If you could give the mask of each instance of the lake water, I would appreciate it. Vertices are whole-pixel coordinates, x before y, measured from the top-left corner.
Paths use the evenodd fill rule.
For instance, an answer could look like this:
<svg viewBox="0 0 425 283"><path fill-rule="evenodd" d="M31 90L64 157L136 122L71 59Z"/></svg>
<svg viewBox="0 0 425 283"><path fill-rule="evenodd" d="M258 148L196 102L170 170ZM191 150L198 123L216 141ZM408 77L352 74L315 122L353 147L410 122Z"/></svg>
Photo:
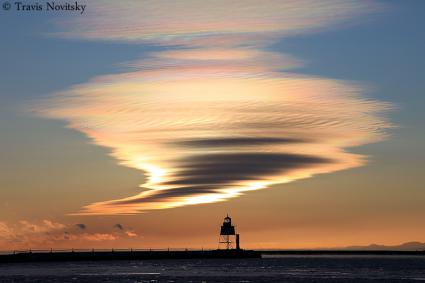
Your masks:
<svg viewBox="0 0 425 283"><path fill-rule="evenodd" d="M425 282L425 257L417 256L276 256L260 259L239 259L217 260L213 259L199 260L154 260L130 261L78 262L48 263L0 264L0 283L19 283L33 282L48 283L52 282L63 283L71 282L94 283L137 283L141 282L152 283L165 282L169 283L192 282L206 283L217 282L268 282L291 282L351 282L355 283L370 282Z"/></svg>

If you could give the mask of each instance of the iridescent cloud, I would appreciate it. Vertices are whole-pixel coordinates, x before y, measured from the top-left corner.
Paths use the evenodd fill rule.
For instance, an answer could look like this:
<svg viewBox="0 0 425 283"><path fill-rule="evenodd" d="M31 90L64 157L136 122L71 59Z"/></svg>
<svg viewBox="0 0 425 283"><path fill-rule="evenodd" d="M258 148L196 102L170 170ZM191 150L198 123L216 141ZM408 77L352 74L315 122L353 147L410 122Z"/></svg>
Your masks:
<svg viewBox="0 0 425 283"><path fill-rule="evenodd" d="M153 53L149 57L126 64L134 70L124 73L97 77L89 82L56 94L41 103L36 112L46 117L67 120L70 127L86 134L96 144L110 148L113 156L124 165L147 172L148 178L140 194L122 199L93 203L82 209L81 214L132 214L150 210L221 201L238 196L248 191L262 189L275 184L285 183L319 174L360 166L366 162L365 157L348 152L348 148L382 140L385 136L383 130L391 125L380 115L391 105L362 97L363 87L357 84L324 78L298 75L288 71L303 64L301 60L264 49L278 37L327 27L376 6L355 1L292 1L234 1L190 2L155 1L142 4L107 2L95 6L95 14L77 21L71 20L68 28L62 35L96 39L144 42L175 46L169 50ZM114 10L114 17L106 17Z"/></svg>
<svg viewBox="0 0 425 283"><path fill-rule="evenodd" d="M232 1L221 0L203 1L190 0L178 1L158 0L154 1L110 0L102 1L91 1L85 12L85 17L71 17L67 19L61 18L58 22L62 29L54 34L66 37L96 40L112 40L136 42L149 42L168 45L176 44L214 46L233 45L251 45L274 38L314 31L342 24L349 19L381 8L381 5L374 1L338 0L295 0L254 0Z"/></svg>

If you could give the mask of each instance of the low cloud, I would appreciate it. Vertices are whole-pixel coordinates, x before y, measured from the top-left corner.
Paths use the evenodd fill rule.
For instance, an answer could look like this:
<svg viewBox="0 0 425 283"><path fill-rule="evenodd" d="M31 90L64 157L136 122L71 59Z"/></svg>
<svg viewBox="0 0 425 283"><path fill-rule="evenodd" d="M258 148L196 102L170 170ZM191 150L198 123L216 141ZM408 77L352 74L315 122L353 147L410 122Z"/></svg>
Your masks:
<svg viewBox="0 0 425 283"><path fill-rule="evenodd" d="M113 227L119 230L124 230L124 227L120 224L115 224Z"/></svg>
<svg viewBox="0 0 425 283"><path fill-rule="evenodd" d="M127 228L125 229L123 225L118 223L113 226L113 227L118 230L119 230L120 233L124 233L127 237L131 237L131 238L140 236L131 228L127 229Z"/></svg>
<svg viewBox="0 0 425 283"><path fill-rule="evenodd" d="M138 237L139 235L135 232L130 230L126 230L128 231L125 231L125 234L129 237L133 238L134 237Z"/></svg>
<svg viewBox="0 0 425 283"><path fill-rule="evenodd" d="M45 220L34 222L23 220L11 225L5 222L0 222L0 249L38 248L40 247L45 248L54 245L62 244L64 246L69 246L70 241L79 243L84 242L98 242L119 240L125 238L130 238L137 237L137 233L129 229L118 232L97 232L89 233L85 232L86 228L86 225L81 223L73 225L69 225L56 222L49 220Z"/></svg>
<svg viewBox="0 0 425 283"><path fill-rule="evenodd" d="M81 230L84 230L88 227L84 224L80 223L79 224L75 224L76 227Z"/></svg>
<svg viewBox="0 0 425 283"><path fill-rule="evenodd" d="M109 233L90 233L72 234L68 233L66 234L66 239L70 241L85 241L94 242L109 241L113 241L118 239L119 237L116 235Z"/></svg>

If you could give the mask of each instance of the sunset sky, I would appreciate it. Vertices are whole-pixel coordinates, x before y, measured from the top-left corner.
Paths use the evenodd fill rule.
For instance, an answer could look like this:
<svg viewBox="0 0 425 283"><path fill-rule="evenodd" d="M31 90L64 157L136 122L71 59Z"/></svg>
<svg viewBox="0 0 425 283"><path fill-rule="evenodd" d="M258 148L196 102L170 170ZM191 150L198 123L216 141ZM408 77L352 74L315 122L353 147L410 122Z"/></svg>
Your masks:
<svg viewBox="0 0 425 283"><path fill-rule="evenodd" d="M410 241L425 241L425 192L423 178L425 159L424 95L425 91L425 34L424 3L420 1L312 1L216 1L86 1L84 13L72 11L17 11L15 6L0 11L1 36L0 93L0 250L38 248L216 248L221 221L228 212L241 236L242 247L260 249L337 247L375 243L393 245Z"/></svg>

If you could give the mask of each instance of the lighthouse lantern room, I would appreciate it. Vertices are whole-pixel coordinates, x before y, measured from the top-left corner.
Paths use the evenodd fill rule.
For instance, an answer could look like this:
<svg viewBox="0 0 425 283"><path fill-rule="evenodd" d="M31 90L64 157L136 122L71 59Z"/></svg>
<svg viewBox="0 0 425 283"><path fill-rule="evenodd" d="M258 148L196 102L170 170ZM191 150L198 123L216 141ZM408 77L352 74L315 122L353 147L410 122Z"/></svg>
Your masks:
<svg viewBox="0 0 425 283"><path fill-rule="evenodd" d="M227 215L224 219L223 223L220 230L219 247L219 249L224 249L228 250L237 248L235 249L239 250L240 249L239 244L239 234L236 234L235 229L236 228L232 225L231 218ZM234 243L236 243L236 247L234 247Z"/></svg>

